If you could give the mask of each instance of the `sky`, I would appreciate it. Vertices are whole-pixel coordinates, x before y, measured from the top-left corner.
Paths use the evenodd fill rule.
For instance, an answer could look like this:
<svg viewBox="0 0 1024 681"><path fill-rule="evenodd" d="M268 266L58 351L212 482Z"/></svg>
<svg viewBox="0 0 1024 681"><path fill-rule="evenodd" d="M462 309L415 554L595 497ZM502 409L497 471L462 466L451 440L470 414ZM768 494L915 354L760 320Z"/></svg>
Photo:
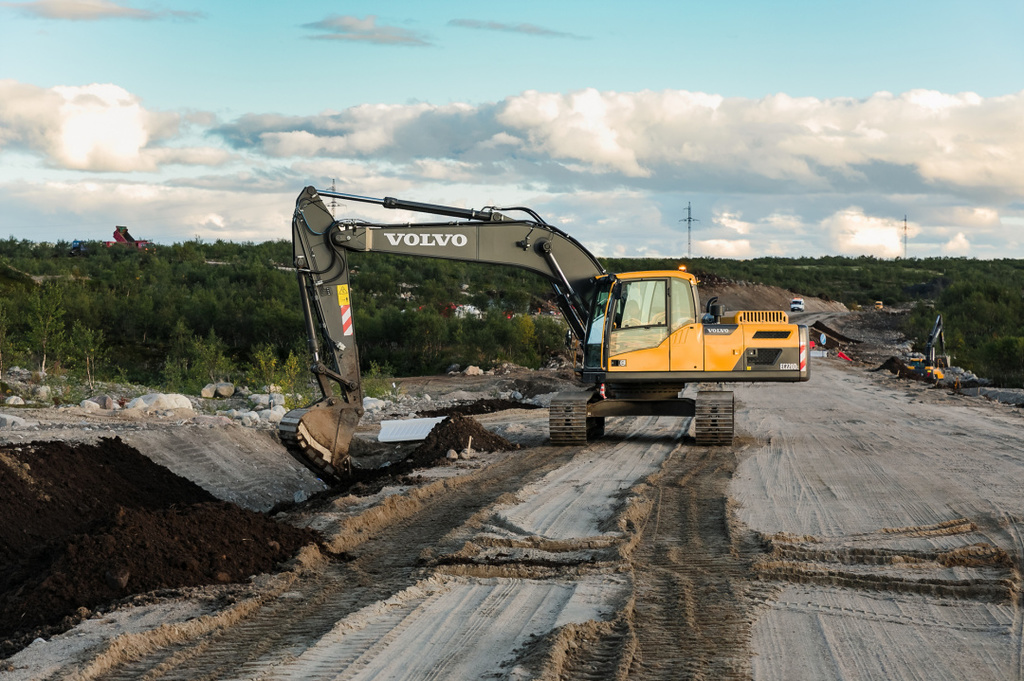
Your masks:
<svg viewBox="0 0 1024 681"><path fill-rule="evenodd" d="M486 4L456 1L290 1L0 0L0 237L41 241L111 238L115 225L129 225L133 236L167 244L194 239L244 241L288 239L294 200L304 186L474 208L526 205L603 257L735 258L821 256L1024 258L1024 1L866 0L575 1ZM335 215L391 222L413 217L343 201Z"/></svg>

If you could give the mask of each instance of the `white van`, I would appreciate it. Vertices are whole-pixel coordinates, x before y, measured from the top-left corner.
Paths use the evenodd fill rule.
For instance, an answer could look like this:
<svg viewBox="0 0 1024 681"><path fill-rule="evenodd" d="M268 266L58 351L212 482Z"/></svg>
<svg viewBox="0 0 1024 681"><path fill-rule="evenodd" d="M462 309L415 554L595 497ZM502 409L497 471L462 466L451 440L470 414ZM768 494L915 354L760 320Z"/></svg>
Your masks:
<svg viewBox="0 0 1024 681"><path fill-rule="evenodd" d="M803 298L798 297L792 299L790 303L790 312L801 312L805 311L805 304Z"/></svg>

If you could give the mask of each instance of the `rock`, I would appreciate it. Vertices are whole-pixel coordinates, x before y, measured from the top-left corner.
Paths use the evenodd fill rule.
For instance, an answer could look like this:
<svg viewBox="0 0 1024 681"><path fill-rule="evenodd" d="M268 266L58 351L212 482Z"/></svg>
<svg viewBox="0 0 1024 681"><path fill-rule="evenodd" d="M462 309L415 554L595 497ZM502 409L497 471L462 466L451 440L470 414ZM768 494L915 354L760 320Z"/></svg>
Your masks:
<svg viewBox="0 0 1024 681"><path fill-rule="evenodd" d="M112 590L119 591L125 589L130 578L130 572L126 569L121 569L115 572L110 570L105 572L104 577L105 582Z"/></svg>
<svg viewBox="0 0 1024 681"><path fill-rule="evenodd" d="M484 371L477 366L469 366L462 372L464 375L471 376L483 375Z"/></svg>
<svg viewBox="0 0 1024 681"><path fill-rule="evenodd" d="M372 412L381 410L388 404L384 401L376 398L368 397L363 397L363 407L366 412Z"/></svg>
<svg viewBox="0 0 1024 681"><path fill-rule="evenodd" d="M11 430L28 428L29 423L24 419L16 416L0 414L0 428L13 429Z"/></svg>
<svg viewBox="0 0 1024 681"><path fill-rule="evenodd" d="M84 409L97 411L101 409L99 404L89 399L87 399L80 402L79 406Z"/></svg>
<svg viewBox="0 0 1024 681"><path fill-rule="evenodd" d="M17 406L24 405L25 401L19 396L15 395L7 398L4 403L10 406Z"/></svg>
<svg viewBox="0 0 1024 681"><path fill-rule="evenodd" d="M215 385L215 393L217 397L224 398L231 397L235 392L235 387L232 383L224 382L220 382Z"/></svg>
<svg viewBox="0 0 1024 681"><path fill-rule="evenodd" d="M449 449L446 454L446 458L450 460L456 460L459 458L459 454L453 449Z"/></svg>
<svg viewBox="0 0 1024 681"><path fill-rule="evenodd" d="M216 386L211 383L205 386L201 391L200 396L205 399L213 399L216 395Z"/></svg>
<svg viewBox="0 0 1024 681"><path fill-rule="evenodd" d="M111 410L119 408L118 404L110 395L99 395L87 399L86 401L96 404L100 409L107 410ZM81 406L91 409L91 407Z"/></svg>
<svg viewBox="0 0 1024 681"><path fill-rule="evenodd" d="M260 421L259 413L255 411L241 413L240 420L242 426L249 427L256 426Z"/></svg>
<svg viewBox="0 0 1024 681"><path fill-rule="evenodd" d="M42 385L38 386L33 386L31 393L34 398L41 400L45 400L49 399L51 394L51 390L49 386Z"/></svg>
<svg viewBox="0 0 1024 681"><path fill-rule="evenodd" d="M248 399L253 408L257 410L265 409L270 407L270 395L263 393L256 393L249 395Z"/></svg>
<svg viewBox="0 0 1024 681"><path fill-rule="evenodd" d="M180 409L192 409L192 403L186 396L179 394L152 393L133 399L127 406L128 409L139 409L145 412Z"/></svg>
<svg viewBox="0 0 1024 681"><path fill-rule="evenodd" d="M279 392L269 393L270 405L274 407L279 406L284 406L285 402L285 396Z"/></svg>
<svg viewBox="0 0 1024 681"><path fill-rule="evenodd" d="M446 373L450 374L457 373L461 371L461 365L454 363L447 368Z"/></svg>
<svg viewBox="0 0 1024 681"><path fill-rule="evenodd" d="M193 418L193 422L199 425L218 426L230 425L232 422L231 418L219 414L214 416L204 415L198 415Z"/></svg>
<svg viewBox="0 0 1024 681"><path fill-rule="evenodd" d="M16 366L10 368L7 372L8 379L25 382L30 380L32 376L32 372L28 370Z"/></svg>

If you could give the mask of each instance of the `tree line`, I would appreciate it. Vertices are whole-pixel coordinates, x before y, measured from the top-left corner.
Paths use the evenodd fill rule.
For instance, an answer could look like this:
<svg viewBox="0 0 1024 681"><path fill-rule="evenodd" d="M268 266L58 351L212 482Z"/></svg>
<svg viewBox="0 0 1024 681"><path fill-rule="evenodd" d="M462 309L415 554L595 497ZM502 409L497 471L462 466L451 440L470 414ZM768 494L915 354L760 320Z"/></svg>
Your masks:
<svg viewBox="0 0 1024 681"><path fill-rule="evenodd" d="M86 382L116 380L192 392L215 380L295 384L303 382L309 361L290 241L247 243L189 241L142 251L87 241L84 254L72 257L70 243L43 244L10 238L0 242L0 374L14 364L53 376L69 374ZM541 277L513 268L381 254L350 254L355 322L363 370L380 376L441 373L451 364L490 366L505 361L536 368L564 349L565 324L552 314L550 287ZM888 260L829 256L820 258L692 259L686 264L699 277L718 277L780 286L806 296L819 296L853 305L918 301L916 309L907 319L907 332L923 346L936 314L944 314L947 343L958 364L1007 385L1024 383L1024 261L951 258ZM677 268L678 259L602 259L609 272Z"/></svg>

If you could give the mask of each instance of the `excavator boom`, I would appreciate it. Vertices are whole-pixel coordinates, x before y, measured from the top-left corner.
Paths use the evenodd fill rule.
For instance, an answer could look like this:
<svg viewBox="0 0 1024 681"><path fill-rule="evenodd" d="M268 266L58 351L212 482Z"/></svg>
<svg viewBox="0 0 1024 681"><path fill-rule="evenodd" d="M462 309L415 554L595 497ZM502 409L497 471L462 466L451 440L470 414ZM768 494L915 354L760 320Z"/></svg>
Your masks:
<svg viewBox="0 0 1024 681"><path fill-rule="evenodd" d="M312 363L310 369L324 397L306 408L291 411L283 418L278 431L287 448L300 461L328 479L343 477L351 464L347 451L363 409L357 346L354 333L347 253L371 251L514 266L535 272L550 281L557 303L574 334L580 339L585 332L595 278L606 273L596 257L569 235L545 222L527 208L502 209L527 213L531 219L514 219L496 209L474 210L386 198L382 199L305 188L298 198L292 220L293 252ZM323 196L375 204L388 208L452 217L457 221L389 224L349 220L336 221L322 201Z"/></svg>

